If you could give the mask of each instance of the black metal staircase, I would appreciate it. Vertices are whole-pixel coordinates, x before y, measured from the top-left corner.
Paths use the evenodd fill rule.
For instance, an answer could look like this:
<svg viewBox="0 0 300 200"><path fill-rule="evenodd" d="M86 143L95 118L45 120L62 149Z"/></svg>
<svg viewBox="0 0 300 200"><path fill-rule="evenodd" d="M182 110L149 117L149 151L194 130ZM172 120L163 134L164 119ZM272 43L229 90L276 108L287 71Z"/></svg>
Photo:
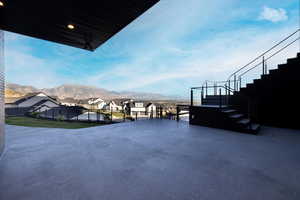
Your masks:
<svg viewBox="0 0 300 200"><path fill-rule="evenodd" d="M299 29L253 60L246 65L242 67L230 76L227 81L207 81L200 87L195 87L191 88L190 122L192 124L202 125L248 133L257 134L260 128L260 124L266 124L270 125L297 128L297 124L300 124L297 120L292 118L291 115L293 112L300 113L300 107L295 99L296 92L300 83L300 53L297 54L297 57L288 59L286 64L281 64L275 69L268 70L267 62L283 51L293 46L299 39ZM196 90L200 96L200 102L196 100ZM289 102L293 103L293 106L288 106ZM288 98L287 94L294 97ZM254 73L258 68L259 72ZM249 83L249 76L252 83Z"/></svg>
<svg viewBox="0 0 300 200"><path fill-rule="evenodd" d="M239 107L243 112L248 112L252 120L253 121L268 125L291 128L300 128L300 122L297 116L299 115L300 111L298 93L300 82L300 54L299 52L295 58L288 59L286 63L278 65L278 68L270 70L268 74L261 75L261 79L256 79L251 83L246 84L246 86L242 88L231 97L231 105ZM247 106L247 101L250 102Z"/></svg>
<svg viewBox="0 0 300 200"><path fill-rule="evenodd" d="M190 123L193 124L204 125L213 127L226 129L240 132L256 134L259 131L260 125L252 122L247 113L244 113L239 110L237 106L231 105L231 99L234 95L229 95L230 91L229 90L227 95L221 95L221 89L219 89L220 95L206 95L205 98L202 92L201 102L201 106L191 106L190 111ZM221 86L213 86L215 90L215 88L222 88ZM204 87L205 91L207 88ZM198 88L192 88L195 89L200 89ZM207 86L209 90L209 88L211 87Z"/></svg>
<svg viewBox="0 0 300 200"><path fill-rule="evenodd" d="M227 123L223 124L223 128L229 129L231 130L243 132L256 134L260 128L260 124L252 123L250 119L246 114L242 112L235 106L230 105L228 101L230 101L226 95L207 95L203 100L202 106L206 106L208 108L212 107L217 108L216 112L220 112L221 117L222 117L224 122L226 122ZM221 108L220 106L221 103Z"/></svg>

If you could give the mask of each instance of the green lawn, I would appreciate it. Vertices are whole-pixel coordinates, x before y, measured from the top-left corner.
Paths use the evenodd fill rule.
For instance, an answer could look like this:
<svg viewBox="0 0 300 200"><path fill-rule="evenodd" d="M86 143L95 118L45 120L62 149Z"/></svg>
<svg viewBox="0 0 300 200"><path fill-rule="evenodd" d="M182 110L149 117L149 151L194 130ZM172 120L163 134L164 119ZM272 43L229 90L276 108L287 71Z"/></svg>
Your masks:
<svg viewBox="0 0 300 200"><path fill-rule="evenodd" d="M120 112L114 112L112 113L113 117L118 118L124 118L124 113ZM100 113L109 115L110 116L111 116L111 112L109 111L101 111ZM126 118L130 117L131 116L126 114Z"/></svg>
<svg viewBox="0 0 300 200"><path fill-rule="evenodd" d="M9 125L25 126L30 127L39 127L56 128L75 129L91 127L105 125L103 124L95 123L89 122L91 123L77 122L71 122L55 121L43 119L38 119L27 117L6 117L5 122Z"/></svg>
<svg viewBox="0 0 300 200"><path fill-rule="evenodd" d="M124 116L124 113L116 112L114 112L112 113L114 117L121 118L125 117Z"/></svg>

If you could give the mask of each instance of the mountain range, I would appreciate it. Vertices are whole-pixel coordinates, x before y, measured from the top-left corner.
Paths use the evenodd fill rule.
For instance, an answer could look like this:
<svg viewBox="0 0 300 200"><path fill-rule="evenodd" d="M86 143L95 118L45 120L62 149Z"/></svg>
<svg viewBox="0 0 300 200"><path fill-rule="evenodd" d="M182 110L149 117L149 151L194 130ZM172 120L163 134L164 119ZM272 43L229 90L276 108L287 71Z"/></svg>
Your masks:
<svg viewBox="0 0 300 200"><path fill-rule="evenodd" d="M7 83L5 90L5 98L16 98L21 97L29 93L39 92L43 92L48 95L57 97L60 99L71 98L76 99L101 98L107 100L119 98L126 98L144 100L176 100L180 98L174 96L170 96L153 93L128 92L117 92L111 91L101 88L91 86L77 85L66 84L56 87L39 89L32 86L21 85L12 83Z"/></svg>

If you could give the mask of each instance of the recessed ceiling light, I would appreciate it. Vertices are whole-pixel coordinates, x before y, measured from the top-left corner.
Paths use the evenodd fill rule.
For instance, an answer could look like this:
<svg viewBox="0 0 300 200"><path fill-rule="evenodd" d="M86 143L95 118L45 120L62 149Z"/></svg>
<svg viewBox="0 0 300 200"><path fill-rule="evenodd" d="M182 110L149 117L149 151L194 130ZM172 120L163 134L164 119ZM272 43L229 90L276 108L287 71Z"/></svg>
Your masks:
<svg viewBox="0 0 300 200"><path fill-rule="evenodd" d="M68 23L67 28L72 30L73 29L76 27L72 24L69 24Z"/></svg>
<svg viewBox="0 0 300 200"><path fill-rule="evenodd" d="M1 0L0 3L0 7L4 7L4 4Z"/></svg>

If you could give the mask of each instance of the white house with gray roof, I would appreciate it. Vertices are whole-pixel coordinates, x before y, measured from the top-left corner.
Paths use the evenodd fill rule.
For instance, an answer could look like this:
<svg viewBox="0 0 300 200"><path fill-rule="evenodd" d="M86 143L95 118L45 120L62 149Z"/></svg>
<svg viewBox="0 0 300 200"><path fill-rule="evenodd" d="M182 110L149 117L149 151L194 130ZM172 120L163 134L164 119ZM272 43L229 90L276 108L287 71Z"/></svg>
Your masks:
<svg viewBox="0 0 300 200"><path fill-rule="evenodd" d="M91 105L91 108L96 109L104 109L105 105L106 107L106 102L100 98L92 98L88 100L88 104Z"/></svg>
<svg viewBox="0 0 300 200"><path fill-rule="evenodd" d="M10 102L9 107L22 108L31 108L31 110L36 110L41 107L43 112L46 109L48 109L61 106L60 105L60 103L55 99L49 96L42 92L39 92L35 93L31 93L18 100L13 103L11 103Z"/></svg>

